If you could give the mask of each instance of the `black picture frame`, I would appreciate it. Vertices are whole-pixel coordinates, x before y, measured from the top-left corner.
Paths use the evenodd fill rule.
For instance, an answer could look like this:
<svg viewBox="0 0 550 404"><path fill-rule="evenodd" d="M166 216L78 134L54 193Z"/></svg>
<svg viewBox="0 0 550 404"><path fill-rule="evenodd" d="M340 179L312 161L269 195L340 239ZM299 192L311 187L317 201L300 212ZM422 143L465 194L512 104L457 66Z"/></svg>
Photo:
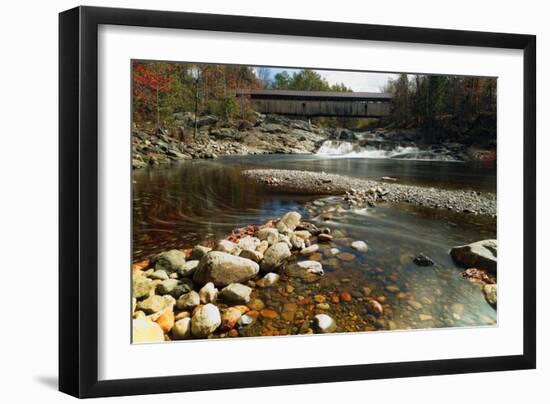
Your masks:
<svg viewBox="0 0 550 404"><path fill-rule="evenodd" d="M59 390L80 398L282 385L496 371L535 368L536 362L536 128L536 36L528 35L344 23L159 11L86 7L77 7L59 14L59 218ZM524 64L523 83L524 200L523 261L523 351L522 355L309 368L162 377L99 381L98 376L98 107L98 28L100 24L301 36L497 48L523 49Z"/></svg>

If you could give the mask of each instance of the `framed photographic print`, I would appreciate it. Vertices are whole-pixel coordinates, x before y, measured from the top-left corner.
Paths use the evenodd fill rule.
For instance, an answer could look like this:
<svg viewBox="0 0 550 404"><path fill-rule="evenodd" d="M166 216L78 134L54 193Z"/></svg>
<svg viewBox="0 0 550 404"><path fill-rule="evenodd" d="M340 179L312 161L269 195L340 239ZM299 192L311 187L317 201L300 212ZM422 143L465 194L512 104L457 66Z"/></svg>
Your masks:
<svg viewBox="0 0 550 404"><path fill-rule="evenodd" d="M80 7L60 13L60 390L78 397L93 397L535 368L535 351L535 36L524 35L156 11Z"/></svg>

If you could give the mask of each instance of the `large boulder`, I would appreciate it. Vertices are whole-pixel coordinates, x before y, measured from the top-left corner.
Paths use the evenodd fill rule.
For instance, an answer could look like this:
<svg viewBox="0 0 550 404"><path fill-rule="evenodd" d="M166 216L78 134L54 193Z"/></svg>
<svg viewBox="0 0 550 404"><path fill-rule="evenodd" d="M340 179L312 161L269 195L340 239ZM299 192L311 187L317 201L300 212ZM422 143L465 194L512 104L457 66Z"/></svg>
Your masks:
<svg viewBox="0 0 550 404"><path fill-rule="evenodd" d="M155 322L149 320L143 319L133 319L132 322L132 342L137 344L138 343L145 343L164 342L164 334L162 328Z"/></svg>
<svg viewBox="0 0 550 404"><path fill-rule="evenodd" d="M193 336L200 338L205 338L211 334L220 326L221 322L221 318L219 310L215 305L210 303L205 305L198 308L192 318L191 323L191 329Z"/></svg>
<svg viewBox="0 0 550 404"><path fill-rule="evenodd" d="M178 250L170 250L156 255L151 261L151 266L158 270L163 270L169 274L177 271L183 269L186 261L185 255L182 251Z"/></svg>
<svg viewBox="0 0 550 404"><path fill-rule="evenodd" d="M483 269L489 272L496 274L497 266L497 240L493 239L488 239L465 245L452 248L450 254L456 263L467 268L476 267L474 268Z"/></svg>
<svg viewBox="0 0 550 404"><path fill-rule="evenodd" d="M287 243L283 242L278 242L267 249L264 255L264 259L261 263L262 270L267 272L272 271L276 269L282 265L285 260L291 256L291 252Z"/></svg>
<svg viewBox="0 0 550 404"><path fill-rule="evenodd" d="M252 278L259 272L259 265L252 260L217 251L213 251L208 253L202 258L198 267L193 277L194 281L200 284L204 284L211 282L216 286L225 286L231 283L236 283L243 282Z"/></svg>

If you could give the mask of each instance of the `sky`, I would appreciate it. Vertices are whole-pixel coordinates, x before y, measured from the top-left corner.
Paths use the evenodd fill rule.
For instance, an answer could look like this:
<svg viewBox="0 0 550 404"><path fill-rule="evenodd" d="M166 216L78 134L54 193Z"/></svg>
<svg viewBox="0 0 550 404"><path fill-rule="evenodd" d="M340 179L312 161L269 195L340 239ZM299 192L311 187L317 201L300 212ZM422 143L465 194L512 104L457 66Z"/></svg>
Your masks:
<svg viewBox="0 0 550 404"><path fill-rule="evenodd" d="M386 73L377 73L355 72L328 70L314 70L324 78L331 84L344 83L346 87L350 87L355 92L380 92L385 83L390 79L394 79L398 75ZM271 80L276 74L285 70L291 75L295 72L302 70L300 69L274 68L268 68Z"/></svg>

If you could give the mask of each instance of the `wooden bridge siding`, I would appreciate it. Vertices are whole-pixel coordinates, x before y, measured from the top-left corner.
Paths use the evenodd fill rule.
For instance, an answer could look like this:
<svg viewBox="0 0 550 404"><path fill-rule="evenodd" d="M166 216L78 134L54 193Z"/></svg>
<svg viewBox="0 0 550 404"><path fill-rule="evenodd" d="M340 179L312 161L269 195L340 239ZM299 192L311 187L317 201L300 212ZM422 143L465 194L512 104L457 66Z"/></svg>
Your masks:
<svg viewBox="0 0 550 404"><path fill-rule="evenodd" d="M390 102L369 102L351 101L301 100L256 99L251 99L252 105L254 109L262 113L268 113L288 115L313 116L336 116L359 117L379 117L388 116L390 112Z"/></svg>

